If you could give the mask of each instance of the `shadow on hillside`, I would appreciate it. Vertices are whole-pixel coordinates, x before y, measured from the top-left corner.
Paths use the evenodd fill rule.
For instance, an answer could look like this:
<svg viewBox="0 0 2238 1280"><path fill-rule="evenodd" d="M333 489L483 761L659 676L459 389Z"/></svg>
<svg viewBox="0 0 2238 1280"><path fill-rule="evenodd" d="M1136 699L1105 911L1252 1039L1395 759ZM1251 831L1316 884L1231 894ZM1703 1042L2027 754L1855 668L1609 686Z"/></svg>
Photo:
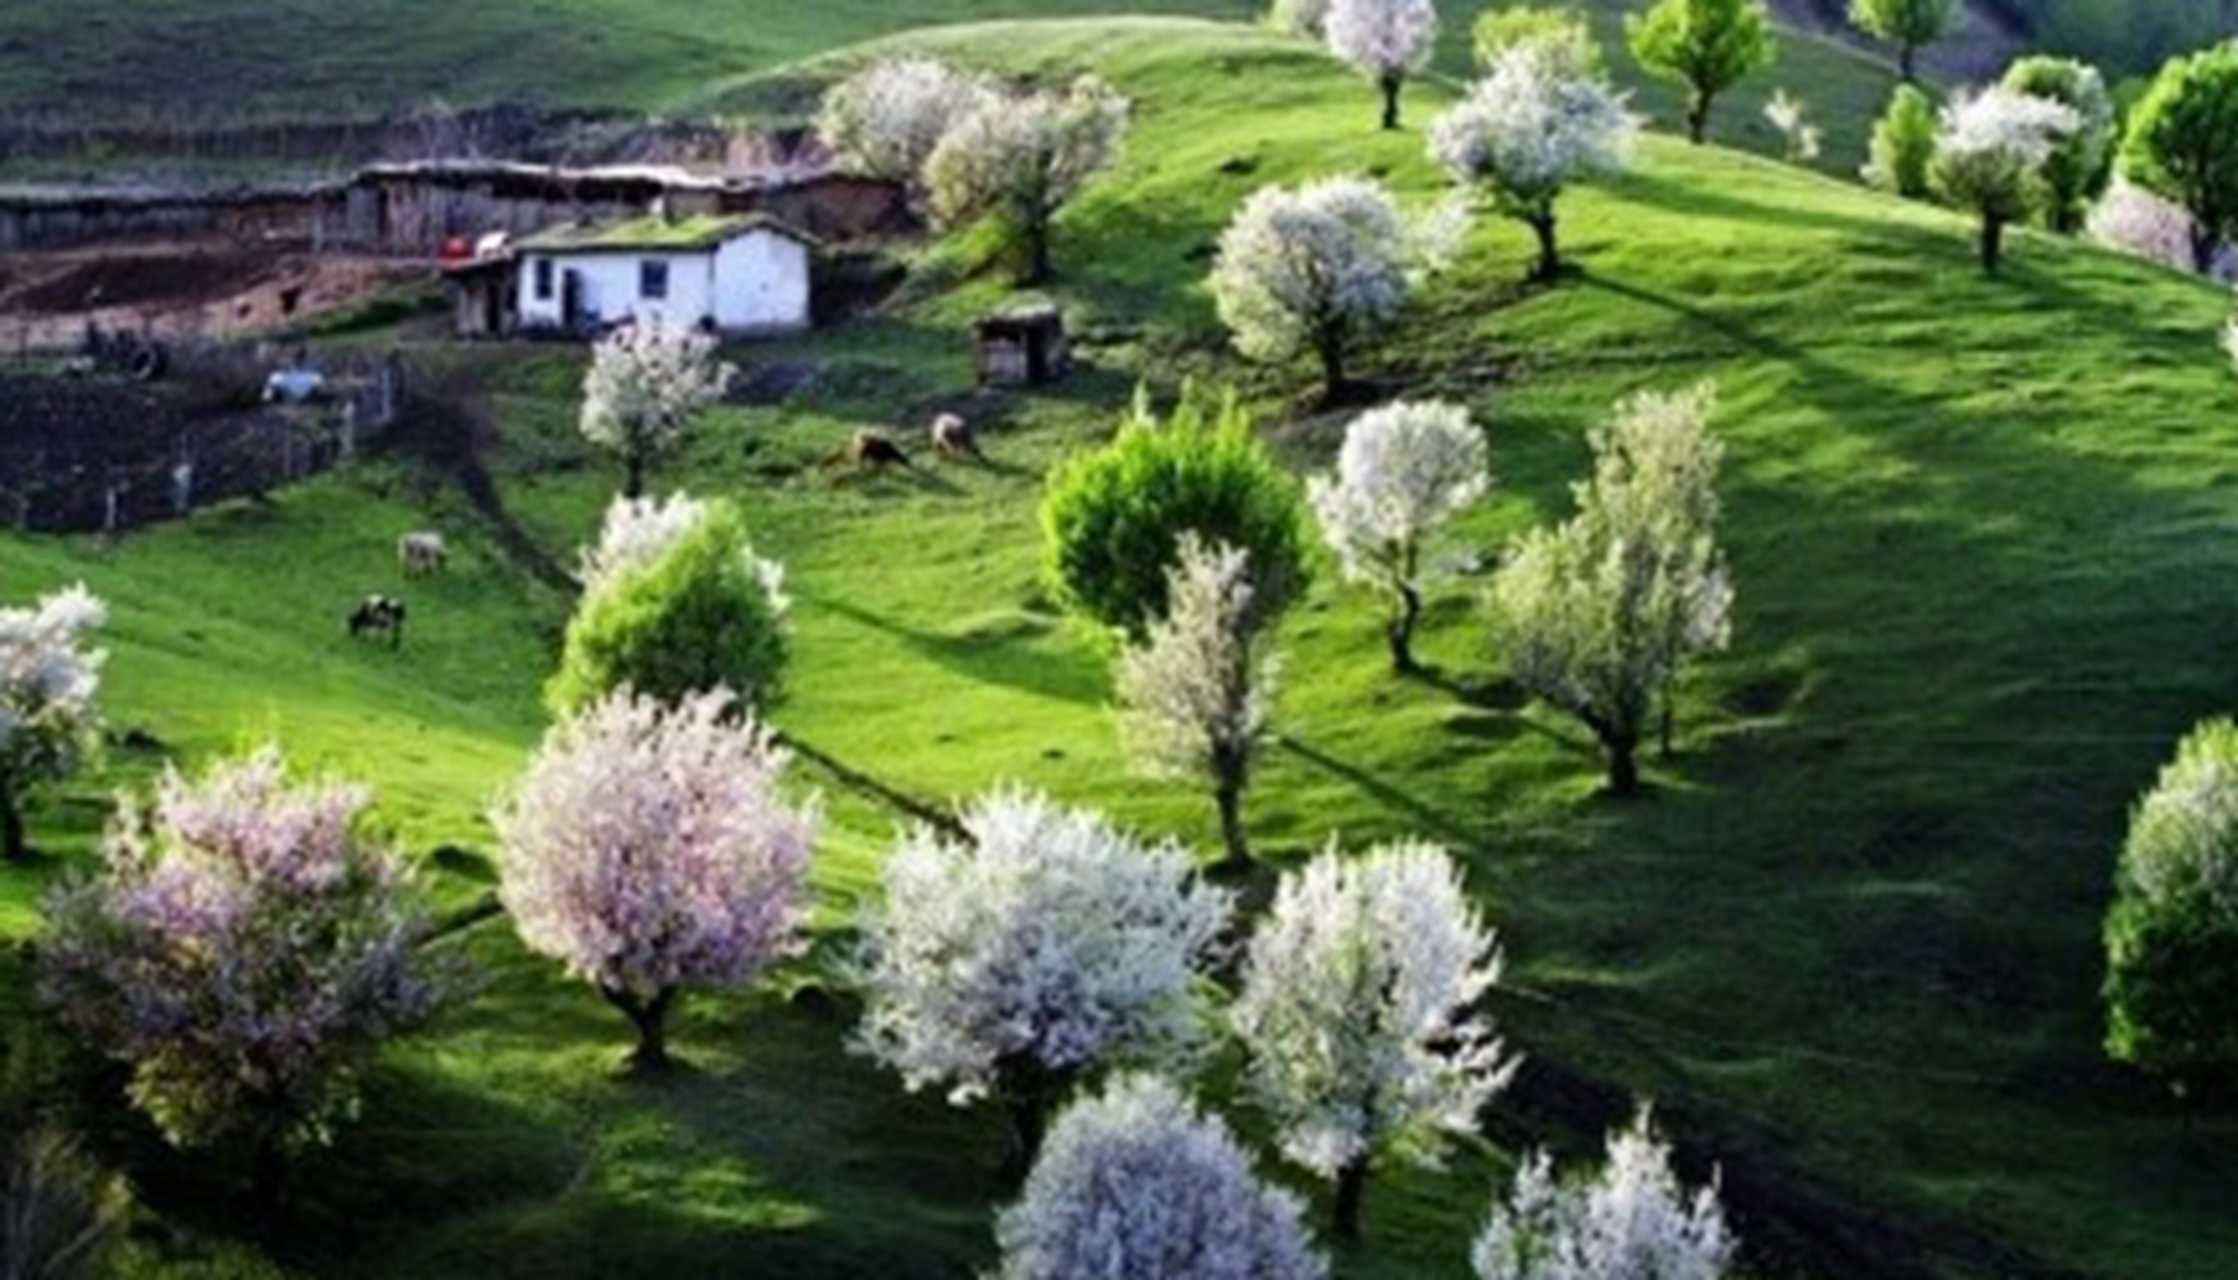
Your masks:
<svg viewBox="0 0 2238 1280"><path fill-rule="evenodd" d="M1278 741L1281 749L1306 764L1346 782L1389 810L1404 815L1417 830L1433 834L1455 849L1475 848L1482 840L1482 833L1470 830L1455 821L1449 813L1427 803L1371 772L1295 737L1283 736Z"/></svg>
<svg viewBox="0 0 2238 1280"><path fill-rule="evenodd" d="M1070 647L1054 652L1027 646L1059 625L1052 621L1047 629L1022 624L1006 631L991 629L974 634L956 635L920 629L835 597L802 593L802 601L905 642L912 651L942 667L976 681L1040 697L1088 706L1098 705L1106 696L1106 672L1091 656Z"/></svg>

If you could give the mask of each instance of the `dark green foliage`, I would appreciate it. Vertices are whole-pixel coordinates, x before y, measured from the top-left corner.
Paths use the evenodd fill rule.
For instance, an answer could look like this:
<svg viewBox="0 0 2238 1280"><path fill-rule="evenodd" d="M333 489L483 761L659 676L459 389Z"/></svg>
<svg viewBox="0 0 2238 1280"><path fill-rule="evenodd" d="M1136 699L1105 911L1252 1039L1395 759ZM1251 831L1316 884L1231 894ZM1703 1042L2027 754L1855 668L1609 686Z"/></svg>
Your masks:
<svg viewBox="0 0 2238 1280"><path fill-rule="evenodd" d="M2109 965L2105 986L2109 1022L2106 1046L2111 1057L2181 1083L2227 1088L2238 1081L2238 922L2196 899L2159 910L2135 900L2124 900L2110 912L2105 933Z"/></svg>
<svg viewBox="0 0 2238 1280"><path fill-rule="evenodd" d="M2223 718L2195 728L2135 811L2117 875L2115 903L2106 921L2108 1052L2115 1058L2185 1085L2238 1083L2238 780L2238 724Z"/></svg>
<svg viewBox="0 0 2238 1280"><path fill-rule="evenodd" d="M776 698L788 651L781 610L752 555L744 520L733 503L712 501L707 515L654 562L631 571L585 599L568 629L561 665L546 687L546 704L557 714L574 713L625 686L665 702L721 686L732 690L745 704L765 710Z"/></svg>
<svg viewBox="0 0 2238 1280"><path fill-rule="evenodd" d="M1185 531L1246 550L1259 606L1270 619L1287 610L1307 586L1299 485L1256 439L1250 418L1230 392L1217 397L1188 387L1167 422L1159 423L1142 393L1114 442L1103 449L1078 456L1052 474L1041 510L1046 571L1062 604L1094 622L1138 636L1166 610L1166 574Z"/></svg>
<svg viewBox="0 0 2238 1280"><path fill-rule="evenodd" d="M2121 159L2122 171L2131 181L2187 209L2196 223L2192 247L2195 267L2204 273L2213 263L2218 242L2238 237L2238 40L2177 60L2165 66L2133 114Z"/></svg>
<svg viewBox="0 0 2238 1280"><path fill-rule="evenodd" d="M1710 108L1716 97L1744 77L1771 64L1776 55L1770 14L1763 0L1659 0L1647 13L1626 19L1628 42L1635 58L1651 72L1684 85L1688 91L1687 126L1690 139L1698 144L1704 140Z"/></svg>
<svg viewBox="0 0 2238 1280"><path fill-rule="evenodd" d="M1930 171L1936 147L1937 122L1936 111L1928 96L1914 85L1899 84L1886 111L1874 129L1866 175L1871 184L1892 193L1915 199L1926 198L1930 191Z"/></svg>
<svg viewBox="0 0 2238 1280"><path fill-rule="evenodd" d="M2111 178L2116 124L2112 102L2100 74L2091 66L2074 60L2037 55L2013 62L2003 79L2006 87L2063 104L2075 110L2083 121L2080 129L2060 142L2040 172L2039 210L2048 228L2068 235L2080 231L2091 203L2104 192Z"/></svg>

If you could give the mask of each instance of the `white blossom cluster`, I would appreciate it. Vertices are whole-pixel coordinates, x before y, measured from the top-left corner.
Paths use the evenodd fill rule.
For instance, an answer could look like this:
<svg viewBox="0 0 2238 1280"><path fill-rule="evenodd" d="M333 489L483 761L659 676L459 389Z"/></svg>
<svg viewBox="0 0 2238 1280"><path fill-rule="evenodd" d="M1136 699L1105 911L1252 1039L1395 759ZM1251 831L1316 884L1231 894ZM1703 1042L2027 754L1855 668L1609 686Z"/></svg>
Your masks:
<svg viewBox="0 0 2238 1280"><path fill-rule="evenodd" d="M1062 1112L1025 1186L1021 1201L1000 1214L996 1232L1003 1256L999 1280L1323 1280L1328 1268L1310 1242L1296 1197L1260 1184L1245 1153L1219 1118L1203 1116L1176 1086L1154 1076L1132 1075L1115 1080L1101 1095L1082 1100Z"/></svg>
<svg viewBox="0 0 2238 1280"><path fill-rule="evenodd" d="M1311 183L1296 189L1260 188L1243 204L1223 234L1210 283L1220 315L1240 351L1253 359L1276 360L1344 345L1398 316L1408 295L1410 246L1407 225L1389 191L1378 183L1341 177Z"/></svg>
<svg viewBox="0 0 2238 1280"><path fill-rule="evenodd" d="M859 1047L900 1072L910 1090L945 1085L953 1102L965 1104L996 1089L1006 1069L1061 1076L1116 1057L1151 1057L1188 1050L1202 1038L1198 970L1225 926L1232 906L1228 894L1195 882L1190 854L1177 843L1143 844L1092 812L1062 809L1040 796L1002 790L972 803L960 817L971 842L951 841L924 827L908 833L884 864L882 901L865 916L855 976L866 1002Z"/></svg>
<svg viewBox="0 0 2238 1280"><path fill-rule="evenodd" d="M987 77L957 69L935 59L905 56L876 62L833 87L824 97L817 121L817 132L842 163L867 176L914 185L920 181L925 164L950 128L967 114L996 97L999 92Z"/></svg>
<svg viewBox="0 0 2238 1280"><path fill-rule="evenodd" d="M98 720L96 700L105 653L86 644L87 634L105 624L108 610L102 601L80 584L49 595L30 607L0 608L0 791L69 771L86 746Z"/></svg>
<svg viewBox="0 0 2238 1280"><path fill-rule="evenodd" d="M680 491L663 500L617 497L608 506L598 543L582 551L578 574L586 599L595 597L631 575L658 563L667 552L694 531L711 513L710 504ZM748 551L744 552L750 571L763 587L777 616L789 612L790 600L784 590L784 567L779 563Z"/></svg>
<svg viewBox="0 0 2238 1280"><path fill-rule="evenodd" d="M935 217L945 225L956 225L990 215L1003 215L1028 228L1042 225L1093 176L1113 161L1126 134L1130 103L1096 76L1081 76L1065 90L985 95L953 123L926 160L925 177Z"/></svg>
<svg viewBox="0 0 2238 1280"><path fill-rule="evenodd" d="M1275 691L1276 663L1259 652L1263 621L1256 610L1246 551L1223 544L1208 544L1192 533L1181 537L1176 564L1169 571L1168 610L1140 643L1130 646L1118 660L1116 687L1120 731L1129 759L1152 776L1182 778L1209 776L1217 785L1242 785L1252 753L1265 732Z"/></svg>
<svg viewBox="0 0 2238 1280"><path fill-rule="evenodd" d="M2062 139L2082 126L2081 116L2067 105L2000 86L1975 93L1958 95L1942 109L1932 173L1937 186L1947 198L1990 219L2013 222L2026 216L2032 196L2031 183Z"/></svg>
<svg viewBox="0 0 2238 1280"><path fill-rule="evenodd" d="M1688 1194L1670 1168L1670 1150L1656 1136L1645 1110L1630 1129L1609 1135L1605 1168L1590 1182L1558 1182L1550 1158L1541 1151L1519 1170L1507 1202L1496 1205L1472 1252L1477 1280L1719 1280L1732 1266L1735 1245L1713 1186Z"/></svg>
<svg viewBox="0 0 2238 1280"><path fill-rule="evenodd" d="M1625 95L1543 42L1526 42L1505 48L1464 100L1437 119L1431 131L1430 154L1457 182L1484 187L1502 211L1517 218L1543 215L1563 189L1576 181L1622 171L1628 164L1639 121L1628 109Z"/></svg>
<svg viewBox="0 0 2238 1280"><path fill-rule="evenodd" d="M1409 841L1350 858L1334 847L1284 880L1250 947L1233 1021L1250 1054L1250 1092L1276 1121L1283 1154L1323 1177L1336 1177L1387 1151L1424 1162L1433 1160L1444 1135L1472 1131L1480 1110L1510 1080L1517 1064L1474 1007L1499 978L1500 962L1493 934L1469 900L1456 867L1442 847Z"/></svg>
<svg viewBox="0 0 2238 1280"><path fill-rule="evenodd" d="M693 415L720 400L736 371L716 357L717 343L713 335L652 320L642 320L614 331L596 345L584 388L580 430L589 441L639 461L673 448Z"/></svg>
<svg viewBox="0 0 2238 1280"><path fill-rule="evenodd" d="M1823 136L1819 127L1808 120L1806 105L1782 88L1777 90L1763 109L1765 118L1787 142L1787 159L1794 163L1804 163L1817 159L1822 150Z"/></svg>
<svg viewBox="0 0 2238 1280"><path fill-rule="evenodd" d="M1331 53L1370 79L1386 83L1426 68L1436 46L1440 21L1434 0L1327 0L1321 26Z"/></svg>
<svg viewBox="0 0 2238 1280"><path fill-rule="evenodd" d="M1421 558L1427 540L1451 519L1480 500L1490 488L1486 440L1463 406L1433 402L1400 402L1360 415L1348 428L1335 473L1310 479L1307 499L1348 581L1396 593L1417 589L1440 567Z"/></svg>

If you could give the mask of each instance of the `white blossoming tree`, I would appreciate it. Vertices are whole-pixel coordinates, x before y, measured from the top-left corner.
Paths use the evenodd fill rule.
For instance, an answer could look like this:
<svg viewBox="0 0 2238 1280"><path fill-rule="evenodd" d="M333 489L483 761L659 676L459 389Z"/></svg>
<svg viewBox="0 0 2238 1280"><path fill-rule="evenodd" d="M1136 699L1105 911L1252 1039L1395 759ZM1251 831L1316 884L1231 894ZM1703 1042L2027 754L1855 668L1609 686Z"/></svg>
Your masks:
<svg viewBox="0 0 2238 1280"><path fill-rule="evenodd" d="M625 468L624 496L634 498L642 494L647 467L679 444L693 417L722 398L735 372L717 358L717 342L711 334L645 320L617 330L596 344L584 385L580 429L591 443L621 455Z"/></svg>
<svg viewBox="0 0 2238 1280"><path fill-rule="evenodd" d="M1821 153L1823 138L1821 129L1809 120L1807 106L1803 101L1790 95L1783 89L1777 89L1763 109L1766 120L1785 139L1787 146L1786 157L1789 162L1800 164L1815 161Z"/></svg>
<svg viewBox="0 0 2238 1280"><path fill-rule="evenodd" d="M1219 1119L1202 1115L1177 1087L1155 1076L1131 1075L1115 1080L1102 1094L1075 1103L1060 1116L1017 1204L1001 1213L995 1229L1003 1257L998 1280L1323 1280L1327 1265L1312 1247L1296 1197L1260 1184L1244 1151Z"/></svg>
<svg viewBox="0 0 2238 1280"><path fill-rule="evenodd" d="M1448 1135L1472 1131L1481 1108L1511 1079L1516 1064L1475 1006L1498 979L1500 962L1493 935L1471 903L1452 859L1438 846L1409 841L1350 858L1334 847L1281 882L1268 915L1252 940L1232 1018L1250 1056L1247 1087L1275 1122L1285 1156L1335 1184L1334 1223L1345 1237L1358 1235L1364 1190L1372 1163L1388 1154L1430 1164Z"/></svg>
<svg viewBox="0 0 2238 1280"><path fill-rule="evenodd" d="M853 74L826 92L817 119L817 132L842 164L866 175L918 188L922 183L924 167L946 133L966 115L997 93L987 78L923 56L883 59Z"/></svg>
<svg viewBox="0 0 2238 1280"><path fill-rule="evenodd" d="M1015 254L1014 278L1022 285L1043 281L1051 271L1051 230L1056 215L1093 177L1115 161L1126 133L1130 104L1098 77L1083 75L1062 92L986 93L946 131L925 163L924 177L935 222L948 229L978 222L992 225Z"/></svg>
<svg viewBox="0 0 2238 1280"><path fill-rule="evenodd" d="M1040 796L1001 790L971 803L959 817L969 841L952 840L921 826L905 836L883 867L883 895L862 920L862 948L853 969L866 1006L857 1046L899 1073L910 1090L941 1086L958 1106L992 1095L1008 1111L1015 1168L1031 1159L1048 1108L1073 1081L1115 1060L1166 1058L1186 1052L1201 1040L1200 973L1231 912L1229 896L1195 881L1189 852L1176 843L1143 844L1092 812L1062 809Z"/></svg>
<svg viewBox="0 0 2238 1280"><path fill-rule="evenodd" d="M625 690L554 726L511 796L490 816L501 843L499 895L528 949L559 960L630 1019L638 1034L632 1065L648 1071L668 1064L666 1020L676 1000L689 987L740 987L798 948L807 901L806 870L820 819L815 809L787 801L779 786L787 758L762 726L740 713L726 690L709 691L668 706Z"/></svg>
<svg viewBox="0 0 2238 1280"><path fill-rule="evenodd" d="M2001 264L2005 226L2027 219L2038 197L2040 174L2062 140L2081 126L2081 117L2066 105L1998 86L1974 95L1960 95L1943 109L1929 178L1935 190L1950 202L1975 214L1979 223L1979 252L1984 273L1995 275Z"/></svg>
<svg viewBox="0 0 2238 1280"><path fill-rule="evenodd" d="M1722 1280L1732 1268L1735 1246L1713 1185L1689 1194L1670 1168L1670 1150L1656 1135L1645 1109L1631 1128L1608 1136L1606 1164L1596 1178L1579 1182L1558 1182L1550 1158L1542 1151L1522 1166L1506 1201L1496 1205L1472 1250L1472 1263L1478 1280Z"/></svg>
<svg viewBox="0 0 2238 1280"><path fill-rule="evenodd" d="M1403 309L1415 277L1442 264L1462 230L1431 217L1410 225L1387 189L1378 183L1346 178L1317 181L1295 189L1265 187L1254 193L1236 213L1221 239L1210 285L1221 317L1239 351L1254 360L1285 361L1310 352L1319 361L1325 402L1336 402L1345 390L1347 353L1361 340L1391 322Z"/></svg>
<svg viewBox="0 0 2238 1280"><path fill-rule="evenodd" d="M1265 650L1274 622L1259 605L1246 552L1223 544L1209 544L1190 532L1182 537L1176 563L1168 569L1168 613L1150 626L1143 640L1124 649L1117 662L1116 691L1120 735L1128 758L1143 772L1156 777L1205 780L1212 790L1222 832L1226 866L1239 869L1251 860L1242 803L1274 700L1277 663Z"/></svg>
<svg viewBox="0 0 2238 1280"><path fill-rule="evenodd" d="M1715 389L1706 385L1676 396L1645 394L1621 404L1610 424L1594 433L1595 473L1578 491L1579 512L1562 526L1525 535L1495 578L1492 597L1497 629L1516 679L1533 694L1575 716L1593 732L1606 753L1610 790L1623 795L1638 787L1637 749L1661 706L1666 749L1669 742L1672 689L1685 663L1696 655L1724 650L1730 641L1731 578L1715 536L1720 507L1714 487L1723 449L1708 429Z"/></svg>
<svg viewBox="0 0 2238 1280"><path fill-rule="evenodd" d="M1436 48L1440 20L1434 0L1328 0L1321 26L1327 46L1334 56L1372 81L1382 96L1381 128L1394 131L1400 127L1402 90L1407 79L1427 66Z"/></svg>
<svg viewBox="0 0 2238 1280"><path fill-rule="evenodd" d="M1429 153L1458 183L1484 192L1498 211L1531 227L1539 243L1536 278L1551 279L1559 272L1556 203L1565 189L1577 182L1626 168L1638 126L1622 95L1603 78L1542 44L1524 43L1503 50L1468 96L1434 122Z"/></svg>
<svg viewBox="0 0 2238 1280"><path fill-rule="evenodd" d="M87 635L106 621L106 605L80 585L46 596L32 607L0 608L0 860L21 861L28 853L22 806L32 789L71 775L98 744L99 717L97 702L104 653L87 645Z"/></svg>
<svg viewBox="0 0 2238 1280"><path fill-rule="evenodd" d="M1423 606L1423 592L1442 567L1425 556L1432 538L1454 517L1480 500L1491 485L1484 434L1458 404L1401 402L1360 416L1348 429L1335 473L1309 481L1308 500L1347 580L1374 589L1390 602L1386 633L1393 670L1403 674L1415 669L1412 640Z"/></svg>

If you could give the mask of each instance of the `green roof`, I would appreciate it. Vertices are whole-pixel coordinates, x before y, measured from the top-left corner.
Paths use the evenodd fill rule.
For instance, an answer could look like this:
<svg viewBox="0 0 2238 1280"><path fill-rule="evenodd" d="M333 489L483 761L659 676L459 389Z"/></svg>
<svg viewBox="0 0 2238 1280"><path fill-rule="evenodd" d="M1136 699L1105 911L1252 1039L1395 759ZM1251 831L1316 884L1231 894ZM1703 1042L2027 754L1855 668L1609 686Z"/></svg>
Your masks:
<svg viewBox="0 0 2238 1280"><path fill-rule="evenodd" d="M519 249L534 252L582 252L660 250L692 250L712 248L751 230L766 229L806 244L808 237L763 214L738 215L699 215L671 220L652 215L618 223L561 226L542 231L520 242Z"/></svg>

